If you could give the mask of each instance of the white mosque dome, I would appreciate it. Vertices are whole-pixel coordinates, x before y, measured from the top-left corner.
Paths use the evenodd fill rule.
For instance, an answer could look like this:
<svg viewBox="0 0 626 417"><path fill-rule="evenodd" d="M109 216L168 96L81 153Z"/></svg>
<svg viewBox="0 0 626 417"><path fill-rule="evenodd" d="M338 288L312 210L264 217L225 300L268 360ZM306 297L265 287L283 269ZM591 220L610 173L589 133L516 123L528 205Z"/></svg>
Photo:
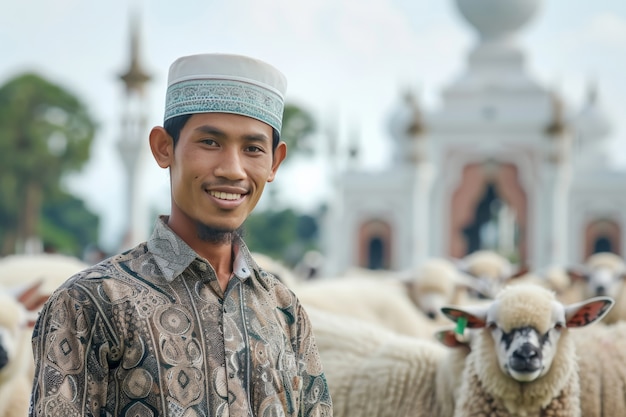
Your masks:
<svg viewBox="0 0 626 417"><path fill-rule="evenodd" d="M544 0L456 0L457 6L462 15L479 33L482 39L492 39L505 38L516 32L529 21L530 21L539 9Z"/></svg>

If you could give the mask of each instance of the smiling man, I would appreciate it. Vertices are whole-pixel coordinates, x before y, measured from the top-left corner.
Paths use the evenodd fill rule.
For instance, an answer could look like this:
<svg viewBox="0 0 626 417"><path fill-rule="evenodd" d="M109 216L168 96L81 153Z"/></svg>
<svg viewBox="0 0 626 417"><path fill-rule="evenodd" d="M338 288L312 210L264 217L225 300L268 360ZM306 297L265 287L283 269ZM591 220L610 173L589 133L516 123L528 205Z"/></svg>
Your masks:
<svg viewBox="0 0 626 417"><path fill-rule="evenodd" d="M280 72L268 64L248 57L224 54L207 54L182 57L170 66L164 124L151 130L149 140L153 155L159 166L170 171L171 213L158 218L151 239L124 253L118 254L72 277L50 297L40 316L32 336L36 370L30 410L30 416L332 416L331 400L307 314L293 293L272 275L258 267L241 237L241 226L258 202L267 183L273 181L287 150L280 137L286 80Z"/></svg>

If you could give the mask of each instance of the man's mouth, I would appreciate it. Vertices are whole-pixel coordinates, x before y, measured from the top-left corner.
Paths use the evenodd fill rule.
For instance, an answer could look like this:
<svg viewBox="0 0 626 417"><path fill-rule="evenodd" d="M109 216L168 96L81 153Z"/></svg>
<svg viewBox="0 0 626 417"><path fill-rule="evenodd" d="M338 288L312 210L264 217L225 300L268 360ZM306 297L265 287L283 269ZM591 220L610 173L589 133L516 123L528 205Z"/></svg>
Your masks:
<svg viewBox="0 0 626 417"><path fill-rule="evenodd" d="M215 191L210 191L209 194L214 197L223 200L237 200L241 198L243 196L240 194L236 194L223 192Z"/></svg>

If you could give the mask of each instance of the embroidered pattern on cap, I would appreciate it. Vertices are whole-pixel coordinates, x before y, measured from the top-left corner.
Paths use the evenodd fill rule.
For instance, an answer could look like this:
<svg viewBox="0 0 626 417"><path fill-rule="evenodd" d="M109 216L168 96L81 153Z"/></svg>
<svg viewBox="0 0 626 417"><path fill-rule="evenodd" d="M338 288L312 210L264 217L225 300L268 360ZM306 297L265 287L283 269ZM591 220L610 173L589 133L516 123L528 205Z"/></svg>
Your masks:
<svg viewBox="0 0 626 417"><path fill-rule="evenodd" d="M268 124L280 132L282 125L283 99L277 94L261 87L239 81L207 79L196 79L179 82L168 87L165 111L165 120L181 115L188 114L218 112L239 114L257 119Z"/></svg>

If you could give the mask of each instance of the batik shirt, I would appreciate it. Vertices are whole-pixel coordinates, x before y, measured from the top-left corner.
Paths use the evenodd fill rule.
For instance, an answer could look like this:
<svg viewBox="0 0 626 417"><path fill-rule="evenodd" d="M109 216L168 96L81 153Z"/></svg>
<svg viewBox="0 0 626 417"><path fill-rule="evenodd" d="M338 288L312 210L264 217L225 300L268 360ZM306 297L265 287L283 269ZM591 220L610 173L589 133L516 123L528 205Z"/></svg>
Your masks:
<svg viewBox="0 0 626 417"><path fill-rule="evenodd" d="M100 263L72 277L51 296L40 315L33 333L33 346L36 369L29 416L52 416L56 417L95 416L135 417L168 416L174 417L211 416L332 416L331 400L308 317L294 294L273 276L259 269L242 240L235 242L234 273L224 292L220 287L213 267L200 257L171 230L163 218L158 221L150 241Z"/></svg>

